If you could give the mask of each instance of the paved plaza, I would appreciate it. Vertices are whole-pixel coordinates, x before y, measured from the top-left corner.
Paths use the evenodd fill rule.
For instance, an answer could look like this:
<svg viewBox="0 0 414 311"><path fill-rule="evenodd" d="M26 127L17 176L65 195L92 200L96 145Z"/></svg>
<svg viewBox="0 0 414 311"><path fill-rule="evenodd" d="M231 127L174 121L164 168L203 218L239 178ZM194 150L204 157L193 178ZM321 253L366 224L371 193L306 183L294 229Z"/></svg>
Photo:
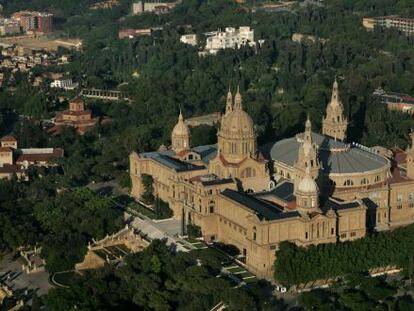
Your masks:
<svg viewBox="0 0 414 311"><path fill-rule="evenodd" d="M14 291L19 290L28 290L34 292L39 296L46 294L52 286L49 282L49 272L40 272L29 274L24 273L22 270L22 264L19 259L20 258L15 258L10 254L5 255L0 264L0 277L3 283L4 283L10 288Z"/></svg>

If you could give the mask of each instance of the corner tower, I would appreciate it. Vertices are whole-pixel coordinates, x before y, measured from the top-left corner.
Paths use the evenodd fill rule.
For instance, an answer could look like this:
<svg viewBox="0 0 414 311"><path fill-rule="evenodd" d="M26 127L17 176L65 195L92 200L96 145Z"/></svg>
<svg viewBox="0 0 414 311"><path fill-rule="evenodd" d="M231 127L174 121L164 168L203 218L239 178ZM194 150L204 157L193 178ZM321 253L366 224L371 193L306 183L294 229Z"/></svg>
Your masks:
<svg viewBox="0 0 414 311"><path fill-rule="evenodd" d="M312 126L309 115L305 124L305 130L303 136L299 135L298 138L301 144L298 151L298 157L294 165L295 171L295 188L298 182L303 178L304 178L306 170L309 169L310 176L314 179L318 179L320 167L318 156L318 152L316 144L313 143L312 134Z"/></svg>
<svg viewBox="0 0 414 311"><path fill-rule="evenodd" d="M342 102L340 99L339 94L338 83L336 79L335 79L332 92L331 100L327 107L326 111L326 115L323 119L322 124L322 134L341 141L346 140L347 134L348 121L344 115L344 110Z"/></svg>
<svg viewBox="0 0 414 311"><path fill-rule="evenodd" d="M187 150L190 148L190 131L187 125L185 124L183 116L180 110L180 112L178 120L178 122L175 126L172 132L171 137L172 146L172 150L177 153L182 151Z"/></svg>
<svg viewBox="0 0 414 311"><path fill-rule="evenodd" d="M254 123L250 116L243 110L242 97L238 88L237 92L234 98L234 104L232 107L232 95L230 91L227 96L226 112L222 119L221 125L218 134L218 153L227 161L231 163L238 163L248 157L252 157L256 154L257 150L256 134L254 128Z"/></svg>

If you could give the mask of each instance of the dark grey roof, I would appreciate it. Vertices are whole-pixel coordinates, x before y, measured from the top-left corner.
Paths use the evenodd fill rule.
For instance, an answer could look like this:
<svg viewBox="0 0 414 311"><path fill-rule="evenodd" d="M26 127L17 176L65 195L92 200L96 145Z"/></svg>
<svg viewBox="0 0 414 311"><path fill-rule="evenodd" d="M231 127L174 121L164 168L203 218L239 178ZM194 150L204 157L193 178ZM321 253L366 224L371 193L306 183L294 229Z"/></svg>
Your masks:
<svg viewBox="0 0 414 311"><path fill-rule="evenodd" d="M291 202L291 201L295 200L294 189L294 184L291 182L286 180L276 185L276 187L270 191L268 192L287 202Z"/></svg>
<svg viewBox="0 0 414 311"><path fill-rule="evenodd" d="M228 189L225 189L222 193L222 195L232 200L253 211L261 220L264 219L270 221L273 220L296 217L300 217L300 215L297 211L289 212L284 212L281 207L279 207L275 204L263 201L243 192L236 191Z"/></svg>
<svg viewBox="0 0 414 311"><path fill-rule="evenodd" d="M341 142L316 133L312 133L313 142L319 147L319 159L322 164L325 173L349 173L366 172L379 169L389 164L388 160L381 156L372 152L353 146L345 144ZM270 148L269 156L271 160L280 162L292 167L297 159L300 143L298 140L302 135L297 135L297 136L279 141L273 144Z"/></svg>
<svg viewBox="0 0 414 311"><path fill-rule="evenodd" d="M158 151L142 153L139 155L145 158L150 158L178 172L204 169L206 167L203 165L197 165L174 158L175 152L171 150L167 150L163 151ZM217 149L216 145L206 145L192 148L191 150L196 153L200 154L202 163L208 164L211 159L214 158L217 153Z"/></svg>
<svg viewBox="0 0 414 311"><path fill-rule="evenodd" d="M153 152L154 153L147 154L143 154L142 156L150 158L178 172L197 170L200 170L205 168L205 166L196 165L186 162L177 159L165 154Z"/></svg>
<svg viewBox="0 0 414 311"><path fill-rule="evenodd" d="M363 198L362 200L365 205L370 209L374 209L378 208L378 204L373 201L369 198Z"/></svg>
<svg viewBox="0 0 414 311"><path fill-rule="evenodd" d="M217 179L206 181L201 181L201 184L204 186L220 185L225 184L232 183L235 181L231 178L227 178L229 179Z"/></svg>
<svg viewBox="0 0 414 311"><path fill-rule="evenodd" d="M191 149L193 151L197 153L201 156L201 160L206 164L208 164L210 160L214 158L217 154L217 146L215 145L206 145L202 146L198 146Z"/></svg>
<svg viewBox="0 0 414 311"><path fill-rule="evenodd" d="M334 200L330 198L325 202L324 207L324 209L328 209L339 210L349 209L356 208L361 206L359 202L358 201L342 202L338 200Z"/></svg>

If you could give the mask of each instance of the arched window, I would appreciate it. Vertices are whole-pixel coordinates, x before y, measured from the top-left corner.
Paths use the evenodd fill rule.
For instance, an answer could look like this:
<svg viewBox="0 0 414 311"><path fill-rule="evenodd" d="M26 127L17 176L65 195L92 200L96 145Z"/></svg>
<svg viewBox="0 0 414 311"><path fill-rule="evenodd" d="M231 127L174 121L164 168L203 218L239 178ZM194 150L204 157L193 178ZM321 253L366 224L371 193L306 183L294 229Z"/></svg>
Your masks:
<svg viewBox="0 0 414 311"><path fill-rule="evenodd" d="M242 179L243 178L247 178L254 177L256 176L256 171L253 169L249 167L245 169L244 169L241 174Z"/></svg>
<svg viewBox="0 0 414 311"><path fill-rule="evenodd" d="M380 182L381 180L381 179L380 175L377 175L374 180L374 182Z"/></svg>
<svg viewBox="0 0 414 311"><path fill-rule="evenodd" d="M348 181L347 179L344 183L344 186L353 186L354 185L353 181L348 179Z"/></svg>
<svg viewBox="0 0 414 311"><path fill-rule="evenodd" d="M369 180L367 178L363 178L361 181L361 185L365 185L369 184Z"/></svg>
<svg viewBox="0 0 414 311"><path fill-rule="evenodd" d="M209 211L210 213L214 213L215 205L215 201L213 200L212 199L209 203Z"/></svg>

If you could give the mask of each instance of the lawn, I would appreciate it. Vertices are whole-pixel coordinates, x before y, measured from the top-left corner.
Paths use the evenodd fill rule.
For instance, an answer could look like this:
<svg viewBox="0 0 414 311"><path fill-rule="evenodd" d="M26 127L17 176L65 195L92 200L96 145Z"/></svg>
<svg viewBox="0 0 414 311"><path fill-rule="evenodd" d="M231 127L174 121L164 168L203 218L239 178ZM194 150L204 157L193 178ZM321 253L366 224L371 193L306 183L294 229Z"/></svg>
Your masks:
<svg viewBox="0 0 414 311"><path fill-rule="evenodd" d="M130 211L130 210L136 212L137 212L151 219L156 219L156 213L153 211L135 202L133 202L129 204L127 210Z"/></svg>

